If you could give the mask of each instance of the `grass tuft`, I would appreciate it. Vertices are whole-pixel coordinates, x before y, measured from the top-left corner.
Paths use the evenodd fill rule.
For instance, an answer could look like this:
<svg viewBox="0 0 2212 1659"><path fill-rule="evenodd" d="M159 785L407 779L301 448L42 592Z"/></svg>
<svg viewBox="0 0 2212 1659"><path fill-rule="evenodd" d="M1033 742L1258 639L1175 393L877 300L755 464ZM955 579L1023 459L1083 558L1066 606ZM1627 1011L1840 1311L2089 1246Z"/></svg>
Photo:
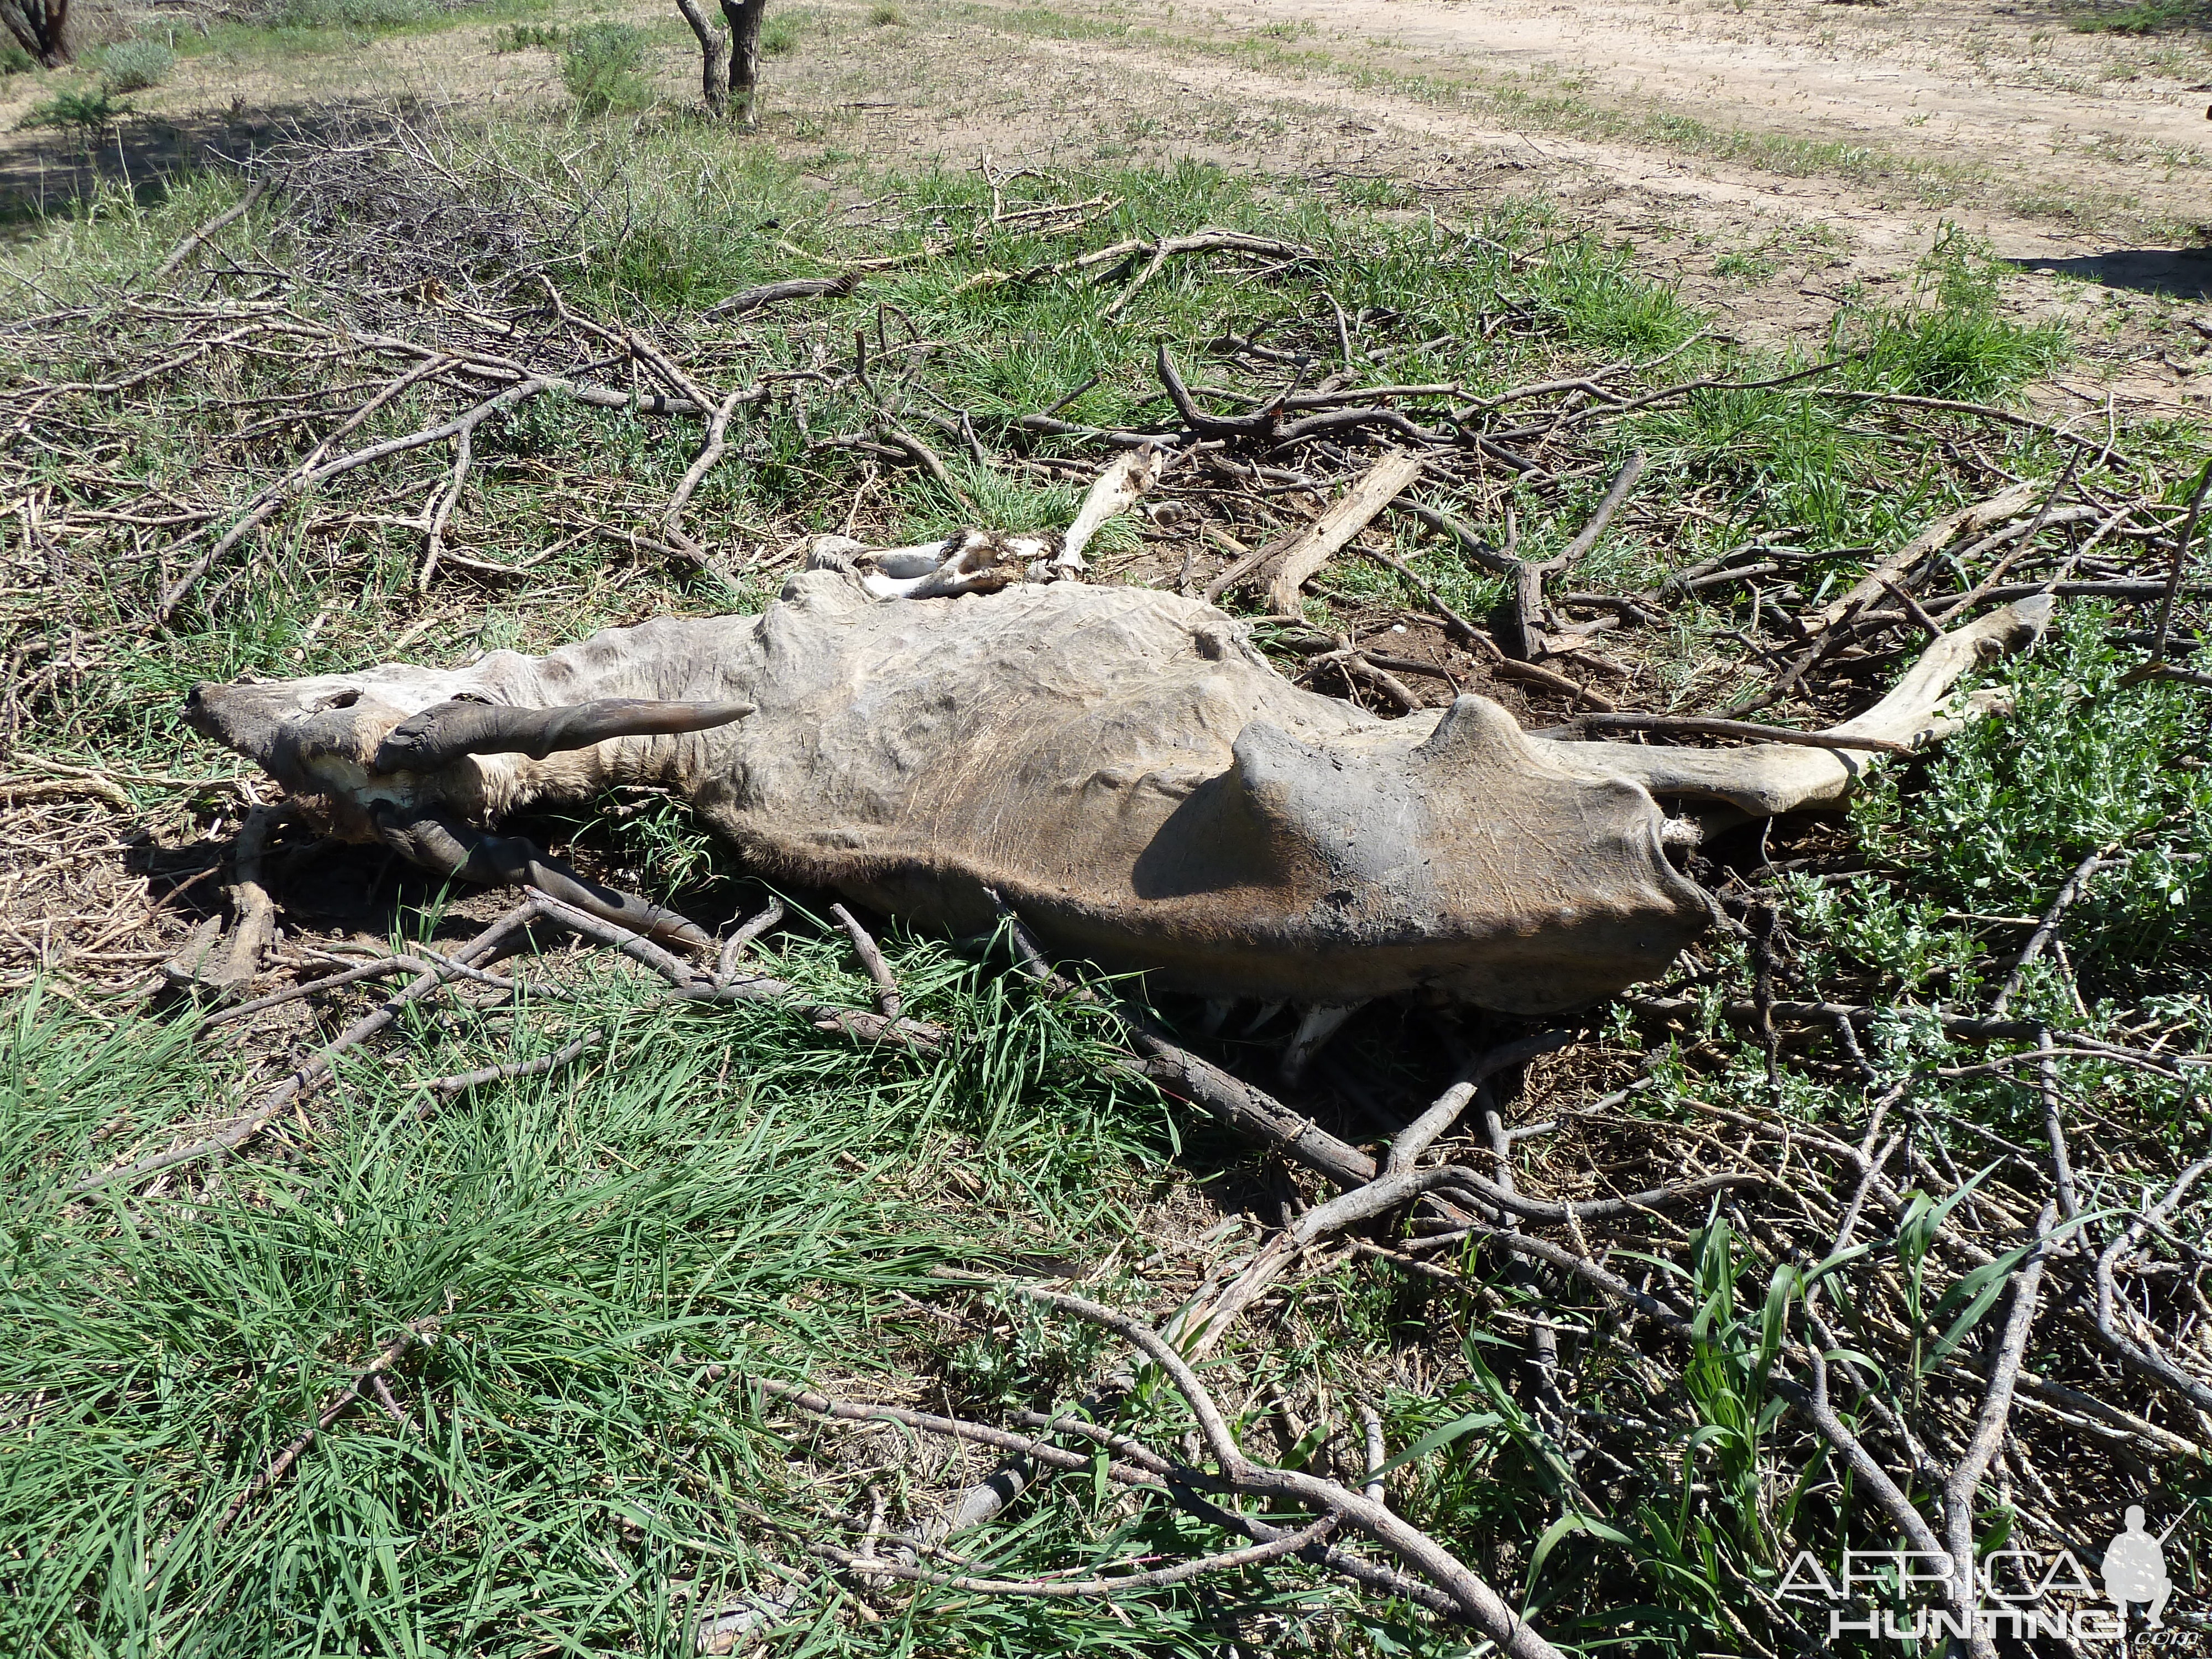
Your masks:
<svg viewBox="0 0 2212 1659"><path fill-rule="evenodd" d="M763 54L771 57L788 56L796 52L805 29L812 20L810 14L804 11L778 11L764 18L760 36L760 49Z"/></svg>
<svg viewBox="0 0 2212 1659"><path fill-rule="evenodd" d="M2067 8L2069 27L2076 32L2147 35L2179 29L2212 27L2212 5L2206 0L2120 0L2117 4L2109 0L2077 0Z"/></svg>

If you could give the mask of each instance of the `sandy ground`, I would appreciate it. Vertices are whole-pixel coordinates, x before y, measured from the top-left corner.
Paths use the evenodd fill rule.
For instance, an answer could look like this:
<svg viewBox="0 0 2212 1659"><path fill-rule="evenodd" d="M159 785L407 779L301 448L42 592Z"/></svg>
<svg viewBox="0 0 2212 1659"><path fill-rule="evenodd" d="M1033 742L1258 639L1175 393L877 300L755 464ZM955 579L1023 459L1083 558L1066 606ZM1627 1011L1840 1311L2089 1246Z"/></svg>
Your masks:
<svg viewBox="0 0 2212 1659"><path fill-rule="evenodd" d="M893 165L993 160L1071 168L1186 157L1315 180L1395 179L1417 186L1423 206L1461 216L1504 194L1542 193L1577 222L1626 244L1747 338L1818 335L1845 299L1905 281L1946 226L1963 227L2023 268L2008 299L2022 313L2063 315L2085 351L2076 371L2045 401L2073 410L2105 402L2173 412L2211 401L2212 183L2212 32L2191 29L2146 39L2074 31L2051 6L1947 0L1844 5L1802 0L1249 0L1222 7L1138 0L1106 13L1064 0L939 0L901 4L896 24L855 0L780 9L800 25L797 50L770 60L769 141L828 168L857 155ZM132 98L141 113L94 150L92 165L143 184L180 161L246 150L329 101L403 94L472 108L562 101L549 53L494 52L494 28L465 22L437 32L390 35L335 52L253 42L185 58L169 84ZM87 156L76 143L12 131L57 77L20 74L0 86L0 198L57 201L82 187ZM696 95L696 61L672 8L624 0L616 8L659 33L660 82L672 102Z"/></svg>

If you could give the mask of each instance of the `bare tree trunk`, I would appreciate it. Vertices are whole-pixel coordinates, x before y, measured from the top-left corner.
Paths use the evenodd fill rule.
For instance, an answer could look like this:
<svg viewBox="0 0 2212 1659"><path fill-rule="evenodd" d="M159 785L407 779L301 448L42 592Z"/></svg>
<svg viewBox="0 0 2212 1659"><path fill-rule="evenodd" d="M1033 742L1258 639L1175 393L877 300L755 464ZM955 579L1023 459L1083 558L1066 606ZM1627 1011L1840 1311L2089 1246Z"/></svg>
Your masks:
<svg viewBox="0 0 2212 1659"><path fill-rule="evenodd" d="M68 0L0 0L0 22L21 46L44 67L50 69L63 66L72 56L68 39ZM757 15L754 27L757 39L758 24Z"/></svg>
<svg viewBox="0 0 2212 1659"><path fill-rule="evenodd" d="M677 0L678 7L699 42L702 55L702 94L710 116L720 119L727 112L727 94L724 76L724 55L728 45L720 31L714 26L696 0Z"/></svg>
<svg viewBox="0 0 2212 1659"><path fill-rule="evenodd" d="M747 127L756 125L758 118L757 89L760 35L768 0L721 0L722 9L731 26L731 55L729 62L729 89L738 120Z"/></svg>

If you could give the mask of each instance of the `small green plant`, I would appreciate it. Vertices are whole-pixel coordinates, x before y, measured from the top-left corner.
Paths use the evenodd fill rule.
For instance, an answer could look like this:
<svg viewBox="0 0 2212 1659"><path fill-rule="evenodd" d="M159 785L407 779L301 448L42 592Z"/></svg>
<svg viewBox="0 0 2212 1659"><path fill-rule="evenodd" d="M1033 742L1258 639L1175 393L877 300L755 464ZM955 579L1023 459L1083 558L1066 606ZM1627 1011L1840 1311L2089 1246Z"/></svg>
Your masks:
<svg viewBox="0 0 2212 1659"><path fill-rule="evenodd" d="M971 1396L1002 1406L1049 1406L1056 1396L1061 1399L1089 1373L1104 1345L1096 1327L1048 1318L1036 1304L1008 1289L994 1287L981 1293L981 1299L992 1316L992 1334L961 1341L949 1357L949 1370Z"/></svg>
<svg viewBox="0 0 2212 1659"><path fill-rule="evenodd" d="M614 110L641 108L652 101L651 90L638 72L645 62L647 37L643 30L628 24L609 22L592 24L575 29L568 36L561 66L563 82L586 115L601 115Z"/></svg>
<svg viewBox="0 0 2212 1659"><path fill-rule="evenodd" d="M718 884L727 878L714 845L686 806L651 790L629 788L608 791L586 816L566 821L573 844L593 843L611 850L625 873L623 878L652 886L656 891L694 891Z"/></svg>
<svg viewBox="0 0 2212 1659"><path fill-rule="evenodd" d="M0 76L9 76L36 68L35 60L15 40L11 34L0 30Z"/></svg>
<svg viewBox="0 0 2212 1659"><path fill-rule="evenodd" d="M113 125L119 118L131 112L131 106L114 99L108 87L86 91L65 90L33 106L19 124L19 130L52 129L93 133Z"/></svg>
<svg viewBox="0 0 2212 1659"><path fill-rule="evenodd" d="M2092 4L2076 11L2069 21L2076 32L2147 35L2174 28L2212 24L2212 4L2206 0L2137 0L2117 8Z"/></svg>
<svg viewBox="0 0 2212 1659"><path fill-rule="evenodd" d="M1713 270L1716 276L1735 278L1747 282L1762 282L1773 274L1773 266L1756 255L1741 252L1730 252L1716 259Z"/></svg>
<svg viewBox="0 0 2212 1659"><path fill-rule="evenodd" d="M890 0L877 0L869 11L869 21L873 26L883 27L902 26L907 21L902 10Z"/></svg>
<svg viewBox="0 0 2212 1659"><path fill-rule="evenodd" d="M763 54L770 56L786 56L796 51L803 29L805 14L781 14L770 16L764 21L760 39L760 48Z"/></svg>
<svg viewBox="0 0 2212 1659"><path fill-rule="evenodd" d="M356 33L395 29L430 21L443 14L445 8L436 0L280 0L255 19L270 27L296 29L338 29Z"/></svg>
<svg viewBox="0 0 2212 1659"><path fill-rule="evenodd" d="M1340 180L1337 188L1340 198L1349 204L1364 208L1403 209L1415 205L1420 196L1416 188L1399 179L1385 176L1369 178L1346 178Z"/></svg>
<svg viewBox="0 0 2212 1659"><path fill-rule="evenodd" d="M494 44L495 53L505 55L533 49L552 49L561 46L568 37L561 26L523 22L504 27L495 34Z"/></svg>
<svg viewBox="0 0 2212 1659"><path fill-rule="evenodd" d="M112 92L125 93L153 88L165 80L174 64L174 53L166 44L151 40L133 40L110 46L99 56L103 86Z"/></svg>

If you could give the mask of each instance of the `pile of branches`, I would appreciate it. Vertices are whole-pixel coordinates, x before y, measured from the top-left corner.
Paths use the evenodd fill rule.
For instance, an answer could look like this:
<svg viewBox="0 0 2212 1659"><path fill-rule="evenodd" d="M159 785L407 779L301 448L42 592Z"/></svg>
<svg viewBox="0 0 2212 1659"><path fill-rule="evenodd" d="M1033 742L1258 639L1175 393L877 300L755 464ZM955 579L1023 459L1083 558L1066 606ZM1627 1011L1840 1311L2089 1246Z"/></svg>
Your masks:
<svg viewBox="0 0 2212 1659"><path fill-rule="evenodd" d="M773 538L701 531L686 506L732 448L739 414L793 408L811 445L954 482L945 453L1012 471L1084 477L1115 450L1152 444L1179 458L1154 520L1183 544L1176 585L1217 598L1257 591L1288 626L1276 643L1392 713L1497 680L1534 690L1578 726L1741 738L1750 714L1831 705L1981 606L2033 592L2144 604L2140 680L2205 681L2179 660L2201 614L2185 568L2207 489L2173 507L2164 479L2101 435L1965 401L1826 386L1839 361L1761 380L1649 382L1664 361L1615 363L1491 394L1391 380L1394 317L1335 305L1302 334L1227 333L1202 349L1243 386L1208 386L1161 345L1157 422L1105 429L1043 409L988 421L930 390L930 342L886 309L854 340L800 329L805 361L744 374L746 319L864 287L889 261L799 270L678 325L595 316L563 287L576 222L524 181L488 201L403 134L275 159L234 213L201 228L130 289L4 325L17 368L0 391L0 486L20 531L5 551L10 587L47 596L9 618L5 731L11 742L87 666L179 621L238 607L258 579L269 526L340 548L364 524L415 538L414 585L526 579L530 565L455 540L480 428L545 398L684 423L694 459L659 499L595 480L568 532L725 576L773 564ZM1252 1139L1280 1177L1279 1225L1158 1318L1033 1281L1016 1293L1127 1345L1139 1373L1102 1376L1080 1406L985 1421L726 1374L804 1418L903 1426L1006 1455L1007 1467L894 1534L881 1510L833 1516L794 1544L878 1600L896 1582L1038 1597L1146 1594L1206 1573L1293 1560L1468 1627L1519 1659L1557 1653L1443 1515L1419 1525L1396 1500L1379 1421L1326 1437L1298 1462L1255 1454L1233 1372L1195 1368L1249 1319L1286 1316L1298 1284L1358 1260L1513 1337L1516 1421L1563 1516L1631 1510L1671 1468L1687 1492L1701 1444L1765 1515L1778 1464L1836 1547L1876 1539L1968 1562L1990 1486L2037 1547L2099 1553L2080 1495L2115 1466L2147 1487L2212 1447L2199 1160L2178 1167L2068 1079L2079 1059L2185 1091L2203 1074L2202 1033L2147 1012L2129 1042L2009 1015L2008 1004L2120 848L2100 850L2066 880L1984 1007L1935 1015L1948 1039L1991 1051L1944 1074L2009 1076L2033 1092L2039 1141L2014 1139L1923 1098L1935 1078L1869 1056L1878 1004L1781 995L1789 969L1774 930L1780 874L1839 872L1848 860L1813 840L1808 857L1700 870L1741 926L1747 974L1717 957L1625 1008L1641 1048L1597 1025L1522 1033L1438 1022L1416 1048L1441 1061L1426 1090L1334 1060L1302 1096L1279 1099L1140 1008L1061 974L1009 914L1004 934L1019 969L1111 1018L1130 1068ZM1798 579L1826 550L1780 533L1625 594L1577 586L1578 564L1632 505L1644 459L1619 456L1626 417L1708 392L1794 385L1912 422L1992 485L1832 599ZM464 945L320 971L201 1017L210 1028L404 978L222 1123L171 1129L81 1183L173 1194L252 1144L411 1006L470 986L531 998L532 981L495 966L551 928L620 955L689 1003L771 1003L834 1037L927 1052L944 1034L909 1014L872 939L842 919L880 995L874 1011L822 1006L743 963L778 911L736 926L712 970L534 893ZM1134 1505L1172 1506L1246 1543L1174 1565L1020 1580L980 1570L946 1547L1052 1472L1098 1471ZM1754 595L1731 725L1619 708L1638 670L1615 657L1729 588ZM1178 258L1222 258L1264 278L1320 258L1296 244L1208 232L1115 247L989 282L1083 281L1116 311ZM114 408L187 378L237 390L191 494L137 477ZM1363 530L1392 511L1505 586L1495 612L1472 618ZM1676 1117L1638 1115L1662 1060L1719 1080L1737 1054L1733 1027L1765 1053L1768 1092L1715 1101L1693 1080ZM1386 564L1412 597L1346 602L1334 631L1312 628L1299 592L1338 556ZM1746 1579L1758 1629L1722 1601L1710 1613L1749 1653L1818 1640L1822 1614ZM284 264L223 250L220 233L269 191L295 203L311 232ZM1580 501L1602 483L1595 510L1559 552L1523 558L1504 489ZM233 1504L251 1503L423 1346L412 1327ZM2021 483L1970 456L1988 430L2033 433L2067 447L2056 485ZM1857 1099L1850 1121L1808 1122L1784 1101L1783 1058L1820 1047L1820 1074ZM595 1027L537 1060L438 1079L441 1096L587 1060L607 1038ZM45 769L16 752L5 787L120 790L94 767ZM226 868L240 917L269 903L256 859L267 815ZM1407 623L1474 657L1374 650L1378 632ZM1942 1585L1944 1612L1971 1631L1980 1592L1964 1570ZM50 602L89 584L111 596L104 626ZM1735 1402L1735 1439L1701 1434L1715 1389ZM1500 504L1478 515L1424 504L1421 495ZM92 348L96 375L46 374ZM1624 1376L1647 1407L1617 1410ZM1497 330L1539 326L1507 307ZM240 994L267 968L249 951Z"/></svg>
<svg viewBox="0 0 2212 1659"><path fill-rule="evenodd" d="M788 304L844 295L944 249L793 275L646 329L574 302L562 281L602 209L584 187L559 198L511 169L465 177L435 131L400 120L300 139L261 158L246 199L189 237L133 288L1 325L21 367L0 390L1 473L40 526L48 580L73 562L123 602L114 623L127 633L234 605L276 525L357 565L393 538L413 540L418 594L447 574L501 583L586 538L721 575L772 564L792 538L774 526L697 530L685 509L708 475L732 455L732 422L787 410L814 450L921 471L959 494L944 457L1060 478L1096 470L1071 449L1153 445L1188 460L1166 508L1190 534L1176 586L1216 599L1249 591L1296 623L1300 590L1346 546L1389 564L1424 601L1421 619L1538 703L1609 716L1637 667L1606 657L1602 635L1667 626L1669 609L1741 588L1755 599L1743 646L1771 669L1728 711L1735 717L1859 684L1926 629L2023 593L2157 600L2169 584L2142 563L2177 528L2148 471L2131 494L2076 480L2129 465L2115 442L1987 404L1826 386L1847 356L1764 380L1692 378L1631 392L1690 346L1477 397L1459 386L1391 383L1395 315L1336 307L1309 329L1223 334L1202 348L1246 386L1194 384L1168 344L1154 362L1164 420L1138 428L1101 429L1047 410L989 418L936 394L926 373L934 347L893 307L848 340L804 322L783 368L738 373L762 356L742 325ZM1778 535L1684 565L1648 592L1589 592L1574 579L1644 466L1617 460L1620 422L1708 392L1787 387L1932 423L1919 437L2005 487L1890 559L1841 598L1803 611L1802 574L1839 556ZM563 477L562 539L492 556L505 526L465 523L477 434L544 398L703 424L692 466L657 501L616 480ZM1239 233L1209 231L1110 247L1019 273L983 272L990 284L1074 280L1097 288L1112 314L1176 260L1227 258L1261 280L1316 264L1313 249ZM228 390L229 428L189 459L206 486L189 501L117 464L134 441L102 409L195 387ZM1443 696L1450 669L1306 630L1279 641L1356 699L1401 712ZM1355 538L1384 512L1415 520L1450 555L1510 587L1495 617L1469 619L1402 562ZM2053 492L2017 484L1954 434L1980 422L2070 445L2068 474ZM1574 502L1599 478L1613 484L1578 537L1542 559L1521 556L1513 500ZM265 200L282 200L289 240L282 256L222 252L219 234ZM1001 208L991 222L1075 232L1106 204L1097 198L1047 210ZM1663 547L1697 514L1694 504L1620 520ZM1508 304L1485 325L1493 334L1542 330L1534 312ZM53 651L50 617L12 647L21 667ZM1421 498L1483 502L1480 529ZM825 432L810 399L854 424Z"/></svg>

